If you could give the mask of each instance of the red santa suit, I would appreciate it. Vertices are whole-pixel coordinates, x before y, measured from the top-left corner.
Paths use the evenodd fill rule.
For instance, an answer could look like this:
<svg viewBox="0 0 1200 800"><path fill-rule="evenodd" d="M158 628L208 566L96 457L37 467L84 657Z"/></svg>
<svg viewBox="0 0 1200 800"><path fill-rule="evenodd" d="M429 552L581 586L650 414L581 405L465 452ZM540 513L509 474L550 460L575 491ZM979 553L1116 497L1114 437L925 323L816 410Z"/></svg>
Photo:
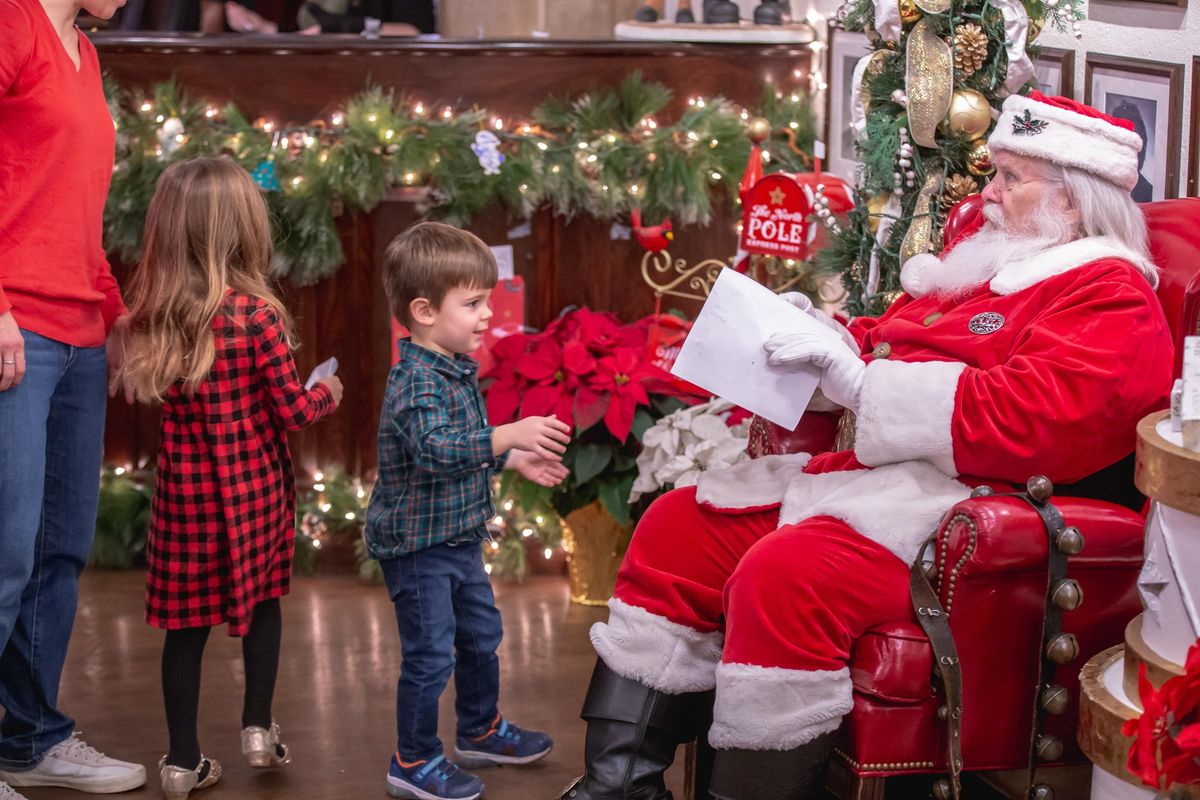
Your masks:
<svg viewBox="0 0 1200 800"><path fill-rule="evenodd" d="M866 364L852 452L769 456L703 476L697 488L672 491L654 504L640 523L619 575L608 622L595 625L590 635L600 657L616 673L668 694L717 689L710 743L719 748L790 750L836 728L852 706L848 659L852 643L872 626L910 618L908 568L945 513L980 483L1019 484L1039 473L1060 484L1075 482L1126 457L1134 449L1136 421L1167 403L1173 352L1167 324L1154 292L1153 266L1115 240L1091 236L1001 266L988 283L955 298L939 292L932 256L913 258L904 267L905 294L879 319L858 319L849 326Z"/></svg>

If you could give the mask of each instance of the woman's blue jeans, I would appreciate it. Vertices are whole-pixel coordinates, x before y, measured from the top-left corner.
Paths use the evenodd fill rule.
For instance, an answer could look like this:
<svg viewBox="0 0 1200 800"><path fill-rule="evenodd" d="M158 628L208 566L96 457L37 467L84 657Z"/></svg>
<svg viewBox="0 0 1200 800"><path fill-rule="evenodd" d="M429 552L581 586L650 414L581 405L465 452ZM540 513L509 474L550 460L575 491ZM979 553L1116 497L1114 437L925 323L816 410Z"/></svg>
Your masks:
<svg viewBox="0 0 1200 800"><path fill-rule="evenodd" d="M20 385L0 393L0 648L0 705L6 713L0 723L0 768L18 771L35 767L51 747L73 735L74 721L57 708L59 683L76 612L79 576L87 560L95 529L106 405L107 369L104 347L79 348L24 331L26 373Z"/></svg>

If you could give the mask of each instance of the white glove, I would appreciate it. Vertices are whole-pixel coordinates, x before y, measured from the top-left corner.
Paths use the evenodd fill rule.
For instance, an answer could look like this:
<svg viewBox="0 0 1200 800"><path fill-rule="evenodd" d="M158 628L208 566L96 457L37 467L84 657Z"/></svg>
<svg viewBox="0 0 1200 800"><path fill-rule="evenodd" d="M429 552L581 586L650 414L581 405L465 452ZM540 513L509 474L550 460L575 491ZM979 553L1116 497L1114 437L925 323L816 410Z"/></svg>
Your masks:
<svg viewBox="0 0 1200 800"><path fill-rule="evenodd" d="M856 353L844 344L823 335L805 332L775 334L765 342L764 348L769 354L768 363L773 366L786 368L807 364L812 364L823 371L819 386L822 393L830 400L845 408L856 411L859 405L866 364Z"/></svg>
<svg viewBox="0 0 1200 800"><path fill-rule="evenodd" d="M808 296L800 292L787 292L779 295L779 296L831 329L837 333L852 350L858 350L858 344L847 328L830 315L815 307Z"/></svg>

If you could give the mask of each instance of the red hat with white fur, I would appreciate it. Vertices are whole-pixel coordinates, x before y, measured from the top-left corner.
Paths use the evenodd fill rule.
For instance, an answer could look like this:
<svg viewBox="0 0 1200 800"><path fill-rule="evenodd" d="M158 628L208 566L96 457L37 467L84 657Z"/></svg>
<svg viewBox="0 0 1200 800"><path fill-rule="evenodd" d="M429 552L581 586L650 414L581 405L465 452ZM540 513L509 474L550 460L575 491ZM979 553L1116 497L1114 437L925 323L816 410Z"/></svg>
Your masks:
<svg viewBox="0 0 1200 800"><path fill-rule="evenodd" d="M1138 183L1138 156L1143 143L1129 121L1103 114L1094 108L1065 97L1049 97L1035 90L1029 96L1011 95L1005 100L1000 118L987 143L992 152L1008 152L1046 160L1059 165L1081 169L1130 190Z"/></svg>

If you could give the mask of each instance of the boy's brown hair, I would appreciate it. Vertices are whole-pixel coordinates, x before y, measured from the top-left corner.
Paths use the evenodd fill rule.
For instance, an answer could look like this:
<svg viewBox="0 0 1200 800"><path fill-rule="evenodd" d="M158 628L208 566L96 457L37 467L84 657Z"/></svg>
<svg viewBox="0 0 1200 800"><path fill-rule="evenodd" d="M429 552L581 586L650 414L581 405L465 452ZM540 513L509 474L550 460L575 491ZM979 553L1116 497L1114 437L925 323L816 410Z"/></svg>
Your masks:
<svg viewBox="0 0 1200 800"><path fill-rule="evenodd" d="M383 279L391 313L403 324L411 327L410 307L413 300L426 297L434 308L439 308L446 294L452 289L459 287L470 289L484 288L491 289L498 281L498 269L492 252L478 237L466 231L439 222L421 222L410 227L391 242L385 251Z"/></svg>

